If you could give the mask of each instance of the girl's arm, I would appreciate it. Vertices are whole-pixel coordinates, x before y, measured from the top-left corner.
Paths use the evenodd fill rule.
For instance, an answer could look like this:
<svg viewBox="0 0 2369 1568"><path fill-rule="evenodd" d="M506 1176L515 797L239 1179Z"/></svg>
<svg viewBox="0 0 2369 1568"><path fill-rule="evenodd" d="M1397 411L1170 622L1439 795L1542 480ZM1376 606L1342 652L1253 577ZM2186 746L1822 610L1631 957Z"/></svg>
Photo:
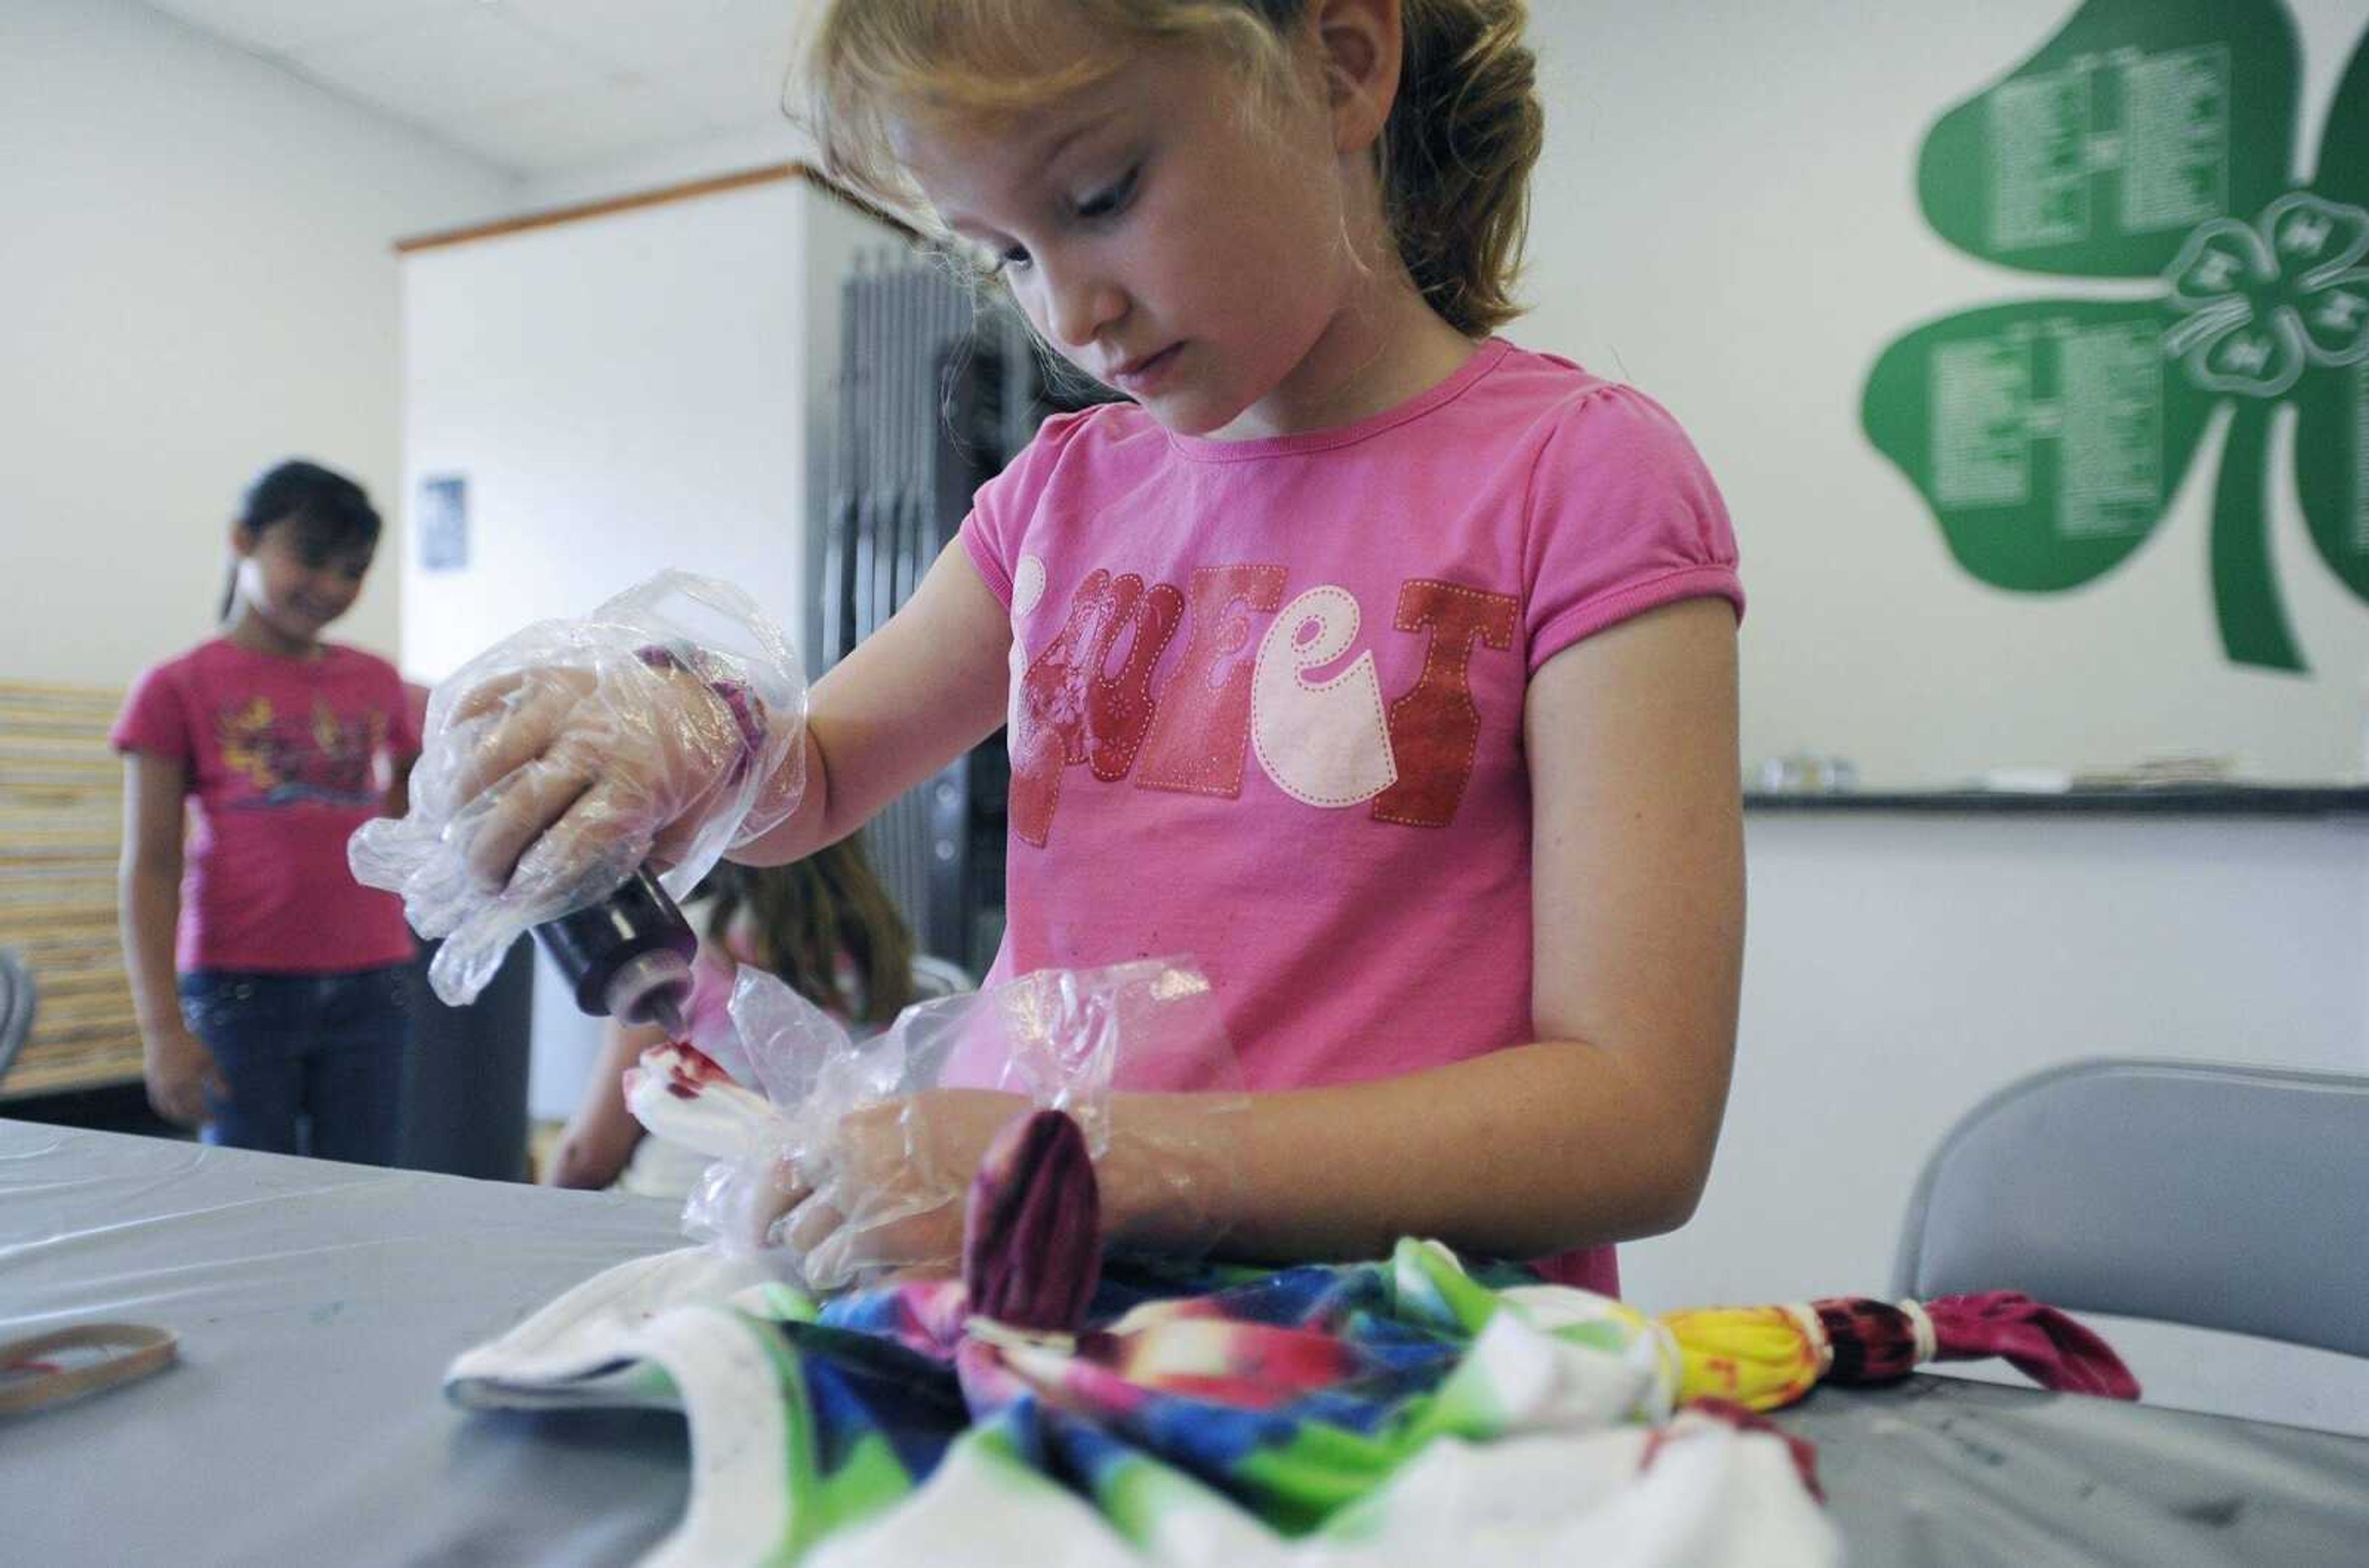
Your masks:
<svg viewBox="0 0 2369 1568"><path fill-rule="evenodd" d="M811 692L806 734L806 785L796 811L770 832L731 852L731 858L755 866L786 864L846 837L898 795L993 733L1004 720L1011 633L1009 617L957 541L948 544L905 606L818 682Z"/></svg>
<svg viewBox="0 0 2369 1568"><path fill-rule="evenodd" d="M653 1025L623 1024L612 1018L604 1024L602 1049L546 1168L539 1175L543 1185L563 1187L598 1189L611 1185L624 1170L645 1131L626 1107L621 1077L646 1049L666 1042L665 1031Z"/></svg>
<svg viewBox="0 0 2369 1568"><path fill-rule="evenodd" d="M1475 1253L1522 1259L1674 1230L1691 1215L1708 1173L1728 1090L1737 1016L1745 907L1734 613L1724 601L1700 598L1650 612L1577 644L1551 659L1530 684L1525 727L1533 792L1534 1024L1541 1038L1467 1061L1372 1083L1253 1096L1243 1120L1242 1205L1224 1248L1245 1256L1300 1259L1379 1256L1401 1234L1434 1236ZM1194 1113L1152 1100L1129 1107L1150 1121ZM1113 1169L1113 1189L1124 1207L1127 1173Z"/></svg>
<svg viewBox="0 0 2369 1568"><path fill-rule="evenodd" d="M167 1120L191 1127L205 1119L204 1092L227 1095L212 1056L187 1027L180 1007L175 967L175 941L179 910L183 854L185 763L172 757L130 750L125 755L125 831L119 882L119 924L143 1051L143 1074L152 1105Z"/></svg>
<svg viewBox="0 0 2369 1568"><path fill-rule="evenodd" d="M415 753L408 756L398 756L393 759L392 776L383 805L383 816L398 818L407 815L409 808L409 780L412 769L419 758Z"/></svg>

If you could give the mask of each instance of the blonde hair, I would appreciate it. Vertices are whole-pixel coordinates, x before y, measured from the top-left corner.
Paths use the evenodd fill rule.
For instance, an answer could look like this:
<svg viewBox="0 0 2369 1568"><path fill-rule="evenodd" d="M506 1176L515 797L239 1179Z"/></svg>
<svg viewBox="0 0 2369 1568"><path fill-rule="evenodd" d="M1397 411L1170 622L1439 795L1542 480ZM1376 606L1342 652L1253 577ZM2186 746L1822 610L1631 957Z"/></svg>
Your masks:
<svg viewBox="0 0 2369 1568"><path fill-rule="evenodd" d="M811 0L789 112L815 137L830 177L926 229L936 228L926 200L890 148L889 122L900 105L996 117L1015 116L1108 76L1148 42L1199 44L1230 52L1259 90L1276 90L1290 78L1289 34L1306 17L1310 0ZM1480 337L1520 314L1511 293L1528 230L1529 177L1544 141L1534 53L1523 43L1526 0L1402 0L1403 52L1399 88L1379 146L1378 167L1385 214L1398 252L1424 299L1459 332ZM1047 50L1051 35L1075 40L1067 52ZM1073 25L1057 32L1048 9Z"/></svg>

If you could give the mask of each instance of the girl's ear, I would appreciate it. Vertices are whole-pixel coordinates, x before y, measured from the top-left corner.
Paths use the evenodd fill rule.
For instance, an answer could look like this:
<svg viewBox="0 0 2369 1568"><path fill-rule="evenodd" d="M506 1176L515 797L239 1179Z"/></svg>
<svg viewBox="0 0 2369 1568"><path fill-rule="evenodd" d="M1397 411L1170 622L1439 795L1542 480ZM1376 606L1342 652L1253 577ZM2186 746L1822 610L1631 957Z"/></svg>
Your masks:
<svg viewBox="0 0 2369 1568"><path fill-rule="evenodd" d="M252 555L260 543L260 532L242 520L234 520L230 529L228 541L233 553L242 557Z"/></svg>
<svg viewBox="0 0 2369 1568"><path fill-rule="evenodd" d="M1328 106L1333 123L1336 153L1346 155L1367 153L1379 141L1400 86L1402 53L1402 0L1311 0L1310 11L1326 84Z"/></svg>

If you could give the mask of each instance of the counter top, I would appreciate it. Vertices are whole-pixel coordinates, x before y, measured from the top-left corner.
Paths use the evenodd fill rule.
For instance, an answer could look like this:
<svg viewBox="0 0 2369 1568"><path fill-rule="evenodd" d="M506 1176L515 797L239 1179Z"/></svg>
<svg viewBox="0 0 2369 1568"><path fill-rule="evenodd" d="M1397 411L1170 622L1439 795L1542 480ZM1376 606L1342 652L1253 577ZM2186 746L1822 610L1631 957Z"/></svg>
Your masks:
<svg viewBox="0 0 2369 1568"><path fill-rule="evenodd" d="M1747 812L1901 813L1964 815L2294 818L2357 818L2369 822L2369 785L2211 784L2031 792L1960 789L1784 792L1746 791L1743 802Z"/></svg>

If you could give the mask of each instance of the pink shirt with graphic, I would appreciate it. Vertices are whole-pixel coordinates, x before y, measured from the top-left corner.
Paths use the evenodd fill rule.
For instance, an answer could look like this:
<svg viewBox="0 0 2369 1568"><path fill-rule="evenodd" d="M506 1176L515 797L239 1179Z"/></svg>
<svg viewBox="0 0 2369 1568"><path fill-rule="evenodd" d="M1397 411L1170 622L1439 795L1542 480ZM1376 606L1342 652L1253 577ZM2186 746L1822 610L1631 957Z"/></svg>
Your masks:
<svg viewBox="0 0 2369 1568"><path fill-rule="evenodd" d="M420 751L420 733L396 670L377 656L338 645L322 645L318 657L300 659L269 656L217 638L142 674L109 737L116 749L173 759L185 765L192 801L177 944L177 969L306 973L348 971L408 962L415 949L396 897L358 885L349 868L345 847L353 830L383 811L395 765L406 765Z"/></svg>
<svg viewBox="0 0 2369 1568"><path fill-rule="evenodd" d="M982 488L960 536L987 583L1013 612L1008 930L990 981L1041 968L1191 954L1208 974L1250 1088L1267 1091L1372 1080L1463 1059L1537 1037L1531 1019L1531 806L1521 730L1528 681L1562 649L1626 618L1683 598L1719 595L1743 612L1733 532L1717 488L1673 418L1642 394L1495 339L1444 383L1395 409L1340 429L1237 443L1173 437L1130 404L1052 419L1007 471ZM1612 1294L1618 1273L1608 1246L1549 1261L1554 1277Z"/></svg>

